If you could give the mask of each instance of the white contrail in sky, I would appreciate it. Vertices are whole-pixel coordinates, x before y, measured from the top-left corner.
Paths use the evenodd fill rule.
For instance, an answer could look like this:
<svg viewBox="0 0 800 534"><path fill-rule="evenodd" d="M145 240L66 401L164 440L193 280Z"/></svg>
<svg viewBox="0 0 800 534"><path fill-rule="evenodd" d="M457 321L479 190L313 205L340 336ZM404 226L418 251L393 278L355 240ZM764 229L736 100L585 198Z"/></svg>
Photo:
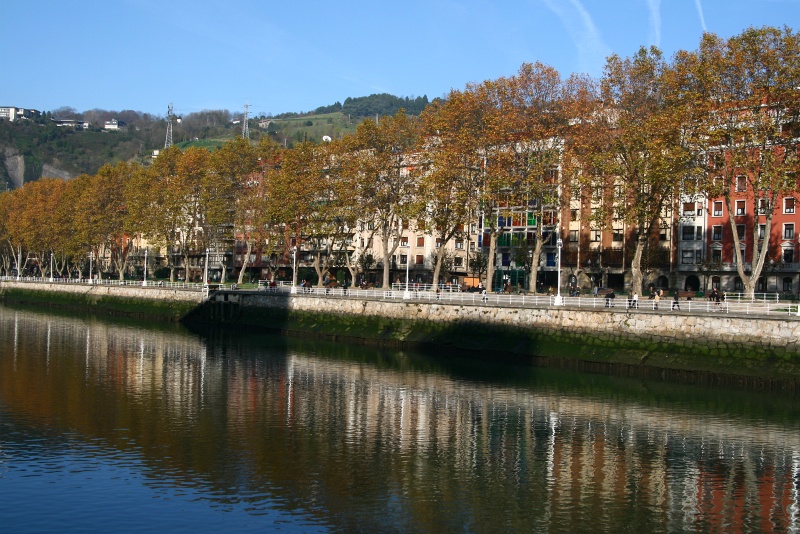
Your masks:
<svg viewBox="0 0 800 534"><path fill-rule="evenodd" d="M605 59L611 52L610 48L604 42L591 16L579 0L541 0L559 18L569 34L577 49L578 55L578 68L581 72L594 75L599 73L605 64Z"/></svg>
<svg viewBox="0 0 800 534"><path fill-rule="evenodd" d="M708 30L705 22L703 10L701 2L701 0L695 0L695 3L699 17L703 32L707 32Z"/></svg>
<svg viewBox="0 0 800 534"><path fill-rule="evenodd" d="M661 0L647 0L650 18L651 39L650 40L652 45L659 47L661 38L661 21L660 6ZM698 3L701 0L697 0Z"/></svg>

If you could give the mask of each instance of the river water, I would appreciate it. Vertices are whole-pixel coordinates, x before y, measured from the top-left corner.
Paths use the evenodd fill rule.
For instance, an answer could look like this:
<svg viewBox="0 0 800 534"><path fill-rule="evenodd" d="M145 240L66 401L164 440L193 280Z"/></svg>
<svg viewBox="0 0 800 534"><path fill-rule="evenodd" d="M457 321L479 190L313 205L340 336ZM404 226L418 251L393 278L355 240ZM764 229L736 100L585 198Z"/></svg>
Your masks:
<svg viewBox="0 0 800 534"><path fill-rule="evenodd" d="M254 333L190 332L178 326L124 322L0 307L0 523L4 532L75 531L207 531L358 532L791 531L800 529L800 400L791 397L579 373L471 359L390 351Z"/></svg>

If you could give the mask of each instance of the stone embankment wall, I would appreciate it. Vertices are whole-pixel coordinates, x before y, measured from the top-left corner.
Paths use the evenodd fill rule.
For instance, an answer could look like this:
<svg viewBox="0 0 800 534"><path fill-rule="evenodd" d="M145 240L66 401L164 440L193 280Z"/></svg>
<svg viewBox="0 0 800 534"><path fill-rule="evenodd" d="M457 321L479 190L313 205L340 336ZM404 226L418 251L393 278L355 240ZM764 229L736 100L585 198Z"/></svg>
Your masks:
<svg viewBox="0 0 800 534"><path fill-rule="evenodd" d="M234 324L261 326L296 332L313 333L332 338L375 340L400 346L429 345L458 350L463 349L490 353L505 352L541 357L575 358L586 361L657 366L675 369L698 370L783 378L800 378L800 319L789 314L780 317L738 316L723 313L693 314L677 311L629 313L623 310L564 308L522 308L449 304L394 300L362 300L248 292L218 293L201 310L206 319Z"/></svg>
<svg viewBox="0 0 800 534"><path fill-rule="evenodd" d="M65 307L82 307L106 313L216 324L242 328L267 328L300 335L409 348L426 347L442 354L463 353L490 359L506 355L576 362L576 368L605 371L610 363L622 370L646 367L657 372L669 370L680 373L700 372L764 378L800 384L800 318L793 316L739 316L720 312L711 314L693 314L677 311L628 313L624 310L565 308L519 308L489 305L481 306L397 300L369 300L247 291L218 292L204 302L201 293L153 287L0 282L0 300Z"/></svg>
<svg viewBox="0 0 800 534"><path fill-rule="evenodd" d="M177 321L197 307L203 300L201 292L153 287L132 286L41 283L2 281L0 285L0 300L48 306L65 307L81 307L120 315L153 317Z"/></svg>

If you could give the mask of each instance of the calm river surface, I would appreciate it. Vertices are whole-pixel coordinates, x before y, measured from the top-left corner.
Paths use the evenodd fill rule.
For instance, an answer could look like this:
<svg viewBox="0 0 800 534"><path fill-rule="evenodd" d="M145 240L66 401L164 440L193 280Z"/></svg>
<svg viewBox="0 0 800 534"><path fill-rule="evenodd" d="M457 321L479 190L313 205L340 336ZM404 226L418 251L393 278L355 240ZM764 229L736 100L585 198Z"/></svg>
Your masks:
<svg viewBox="0 0 800 534"><path fill-rule="evenodd" d="M800 527L800 400L791 397L688 386L414 354L256 334L205 332L199 335L177 327L118 322L0 307L0 524L3 532L74 531L229 531L338 532L797 531Z"/></svg>

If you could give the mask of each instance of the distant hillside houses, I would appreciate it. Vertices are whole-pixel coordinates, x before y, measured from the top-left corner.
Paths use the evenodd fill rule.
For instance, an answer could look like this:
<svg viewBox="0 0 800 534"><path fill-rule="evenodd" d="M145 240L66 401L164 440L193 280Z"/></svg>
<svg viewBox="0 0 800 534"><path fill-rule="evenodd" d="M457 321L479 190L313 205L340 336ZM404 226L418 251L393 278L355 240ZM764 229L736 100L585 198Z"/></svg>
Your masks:
<svg viewBox="0 0 800 534"><path fill-rule="evenodd" d="M90 129L92 125L88 122L84 121L81 119L65 119L53 118L53 123L58 127L71 127L79 130L84 129Z"/></svg>
<svg viewBox="0 0 800 534"><path fill-rule="evenodd" d="M7 120L12 122L21 119L32 119L30 120L38 119L41 115L40 111L33 109L29 109L10 106L3 107L0 107L0 119Z"/></svg>

